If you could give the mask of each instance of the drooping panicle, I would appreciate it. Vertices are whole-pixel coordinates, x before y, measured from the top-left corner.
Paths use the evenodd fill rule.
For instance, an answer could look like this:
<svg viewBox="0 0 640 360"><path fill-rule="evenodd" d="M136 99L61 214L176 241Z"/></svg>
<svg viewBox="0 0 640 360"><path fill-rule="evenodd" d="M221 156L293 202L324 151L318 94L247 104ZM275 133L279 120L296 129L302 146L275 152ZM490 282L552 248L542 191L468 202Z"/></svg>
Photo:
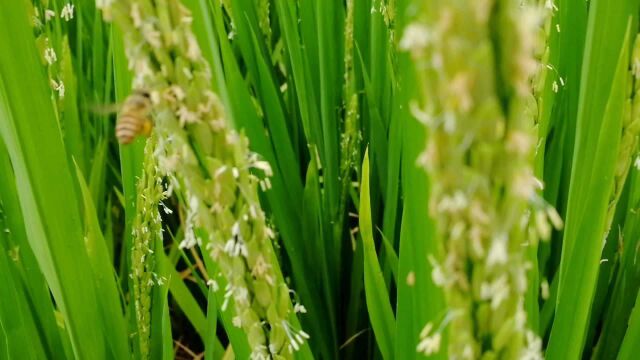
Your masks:
<svg viewBox="0 0 640 360"><path fill-rule="evenodd" d="M185 215L183 227L185 235L179 247L190 248L197 246L214 260L227 284L221 310L233 312L233 324L242 328L247 335L254 359L291 358L309 336L299 328L290 299L290 290L283 280L271 242L276 233L269 227L258 197L259 188L265 191L270 188L271 167L268 163L249 150L249 142L244 134L235 130L218 95L211 90L212 77L209 65L203 56L191 27L192 15L178 0L103 0L97 3L107 19L112 19L123 31L129 66L134 73L133 87L143 89L150 94L154 123L154 133L158 140L155 152L159 165L159 173L167 179L170 192L175 192Z"/></svg>
<svg viewBox="0 0 640 360"><path fill-rule="evenodd" d="M431 215L436 221L440 253L427 255L434 268L433 282L443 289L449 310L440 326L429 323L424 329L417 350L428 355L439 351L441 332L449 328L449 357L459 359L540 357L540 340L527 327L524 299L527 288L527 273L532 265L527 260L526 247L547 235L547 216L554 213L537 194L542 185L534 176L534 156L536 136L532 79L540 67L535 57L539 39L536 35L543 21L539 7L526 5L516 0L455 1L429 0L420 15L404 29L399 43L400 49L409 52L418 71L421 96L411 104L412 113L427 127L428 138L425 150L417 161L428 171L432 185L429 207Z"/></svg>
<svg viewBox="0 0 640 360"><path fill-rule="evenodd" d="M150 355L151 309L152 296L151 292L153 285L165 281L155 273L155 243L162 243L162 223L158 208L164 196L162 185L162 179L158 174L158 166L153 153L156 145L156 139L152 138L147 141L144 152L143 171L137 183L136 215L132 227L131 276L133 287L133 299L136 317L137 333L140 355L142 359L148 359Z"/></svg>

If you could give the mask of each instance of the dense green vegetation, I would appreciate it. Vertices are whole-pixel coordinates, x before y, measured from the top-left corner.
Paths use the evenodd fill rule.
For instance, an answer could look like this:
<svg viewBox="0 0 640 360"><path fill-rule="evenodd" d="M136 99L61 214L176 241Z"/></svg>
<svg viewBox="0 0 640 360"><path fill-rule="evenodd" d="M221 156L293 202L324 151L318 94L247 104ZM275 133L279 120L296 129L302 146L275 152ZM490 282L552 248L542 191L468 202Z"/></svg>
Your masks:
<svg viewBox="0 0 640 360"><path fill-rule="evenodd" d="M640 157L637 144L640 131L640 0L11 0L0 11L0 359L416 359L420 358L519 359L633 359L640 351ZM115 126L143 126L147 119L154 125L149 137L136 127L136 140L128 144ZM132 110L135 99L148 108Z"/></svg>

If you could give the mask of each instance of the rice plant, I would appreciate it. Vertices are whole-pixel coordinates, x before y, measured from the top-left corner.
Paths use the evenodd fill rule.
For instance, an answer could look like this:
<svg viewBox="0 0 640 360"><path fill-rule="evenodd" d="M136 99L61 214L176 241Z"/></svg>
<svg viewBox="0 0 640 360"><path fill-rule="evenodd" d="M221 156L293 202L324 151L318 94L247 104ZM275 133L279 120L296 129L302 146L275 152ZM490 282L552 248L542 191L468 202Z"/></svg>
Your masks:
<svg viewBox="0 0 640 360"><path fill-rule="evenodd" d="M0 310L0 359L634 359L640 350L640 150L640 0L17 0L5 2L0 10Z"/></svg>

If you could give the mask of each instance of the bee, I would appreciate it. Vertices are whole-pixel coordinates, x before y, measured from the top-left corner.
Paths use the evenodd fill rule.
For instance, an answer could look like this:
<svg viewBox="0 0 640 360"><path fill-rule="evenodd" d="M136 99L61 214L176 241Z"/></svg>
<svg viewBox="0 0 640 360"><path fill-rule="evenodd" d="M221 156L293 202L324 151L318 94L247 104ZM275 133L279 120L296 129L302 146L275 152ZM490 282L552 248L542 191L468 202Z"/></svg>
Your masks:
<svg viewBox="0 0 640 360"><path fill-rule="evenodd" d="M139 136L149 136L153 127L152 119L150 118L152 105L149 93L143 90L136 89L124 102L119 113L116 125L115 134L120 144L126 145L131 143Z"/></svg>

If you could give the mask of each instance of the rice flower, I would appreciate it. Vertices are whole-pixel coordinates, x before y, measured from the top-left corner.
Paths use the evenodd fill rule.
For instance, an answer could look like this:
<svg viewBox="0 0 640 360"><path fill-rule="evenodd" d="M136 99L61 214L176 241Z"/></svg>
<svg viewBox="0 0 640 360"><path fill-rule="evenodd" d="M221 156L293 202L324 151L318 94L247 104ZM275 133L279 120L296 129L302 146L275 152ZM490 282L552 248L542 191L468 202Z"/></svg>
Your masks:
<svg viewBox="0 0 640 360"><path fill-rule="evenodd" d="M291 358L309 336L295 325L295 316L290 299L290 290L282 279L271 242L274 232L268 225L258 197L258 187L268 191L270 184L271 166L249 150L249 143L245 135L234 130L219 98L210 88L212 77L210 68L203 56L191 27L192 15L178 0L113 0L98 2L107 19L111 18L122 28L125 39L125 49L129 64L135 75L132 86L148 91L153 105L154 131L158 138L158 145L155 151L159 164L159 172L168 179L171 188L166 192L175 192L186 215L184 222L185 235L180 247L187 248L198 246L209 254L219 267L221 276L229 283L224 292L223 311L234 311L234 325L241 327L247 335L254 359Z"/></svg>
<svg viewBox="0 0 640 360"><path fill-rule="evenodd" d="M556 215L538 195L542 184L534 177L535 125L535 101L532 94L532 78L540 68L535 58L539 37L539 29L544 20L538 7L522 5L516 0L429 0L422 14L405 28L399 45L402 50L409 52L415 63L421 85L421 98L411 105L414 116L428 127L427 148L417 161L426 168L431 180L430 212L437 224L440 254L428 254L433 267L432 280L442 288L449 308L446 325L449 331L449 357L455 359L532 357L540 347L535 334L527 330L524 297L527 290L527 246L548 235L548 215ZM424 332L417 350L427 355L439 351L440 332L432 333L430 328Z"/></svg>
<svg viewBox="0 0 640 360"><path fill-rule="evenodd" d="M631 162L638 150L638 137L640 134L640 97L638 93L640 90L640 36L636 36L630 61L629 70L629 78L628 97L623 120L620 147L614 177L614 186L610 195L607 216L605 225L606 233L604 239L606 239L612 225L616 209L617 204L620 198L631 164Z"/></svg>
<svg viewBox="0 0 640 360"><path fill-rule="evenodd" d="M157 239L162 239L162 225L158 208L164 196L162 185L162 179L158 174L158 167L154 157L155 139L151 138L147 142L144 152L143 172L137 184L137 210L132 229L133 247L131 253L131 262L132 266L131 275L133 286L133 299L135 307L136 323L138 330L138 339L141 359L148 359L150 355L151 295L151 289L158 277L154 272L155 265L154 256L154 245Z"/></svg>
<svg viewBox="0 0 640 360"><path fill-rule="evenodd" d="M343 101L344 112L342 122L342 131L340 137L340 177L342 184L338 214L344 214L347 204L348 192L351 186L352 174L359 161L359 151L362 135L359 129L359 104L355 78L354 61L354 0L346 0L346 13L344 35L344 72ZM341 215L335 227L337 233L341 233L344 223L344 216ZM341 237L338 234L336 238Z"/></svg>
<svg viewBox="0 0 640 360"><path fill-rule="evenodd" d="M259 24L262 33L265 38L267 44L271 44L272 29L271 31L270 8L270 0L256 0L256 5L258 14Z"/></svg>

